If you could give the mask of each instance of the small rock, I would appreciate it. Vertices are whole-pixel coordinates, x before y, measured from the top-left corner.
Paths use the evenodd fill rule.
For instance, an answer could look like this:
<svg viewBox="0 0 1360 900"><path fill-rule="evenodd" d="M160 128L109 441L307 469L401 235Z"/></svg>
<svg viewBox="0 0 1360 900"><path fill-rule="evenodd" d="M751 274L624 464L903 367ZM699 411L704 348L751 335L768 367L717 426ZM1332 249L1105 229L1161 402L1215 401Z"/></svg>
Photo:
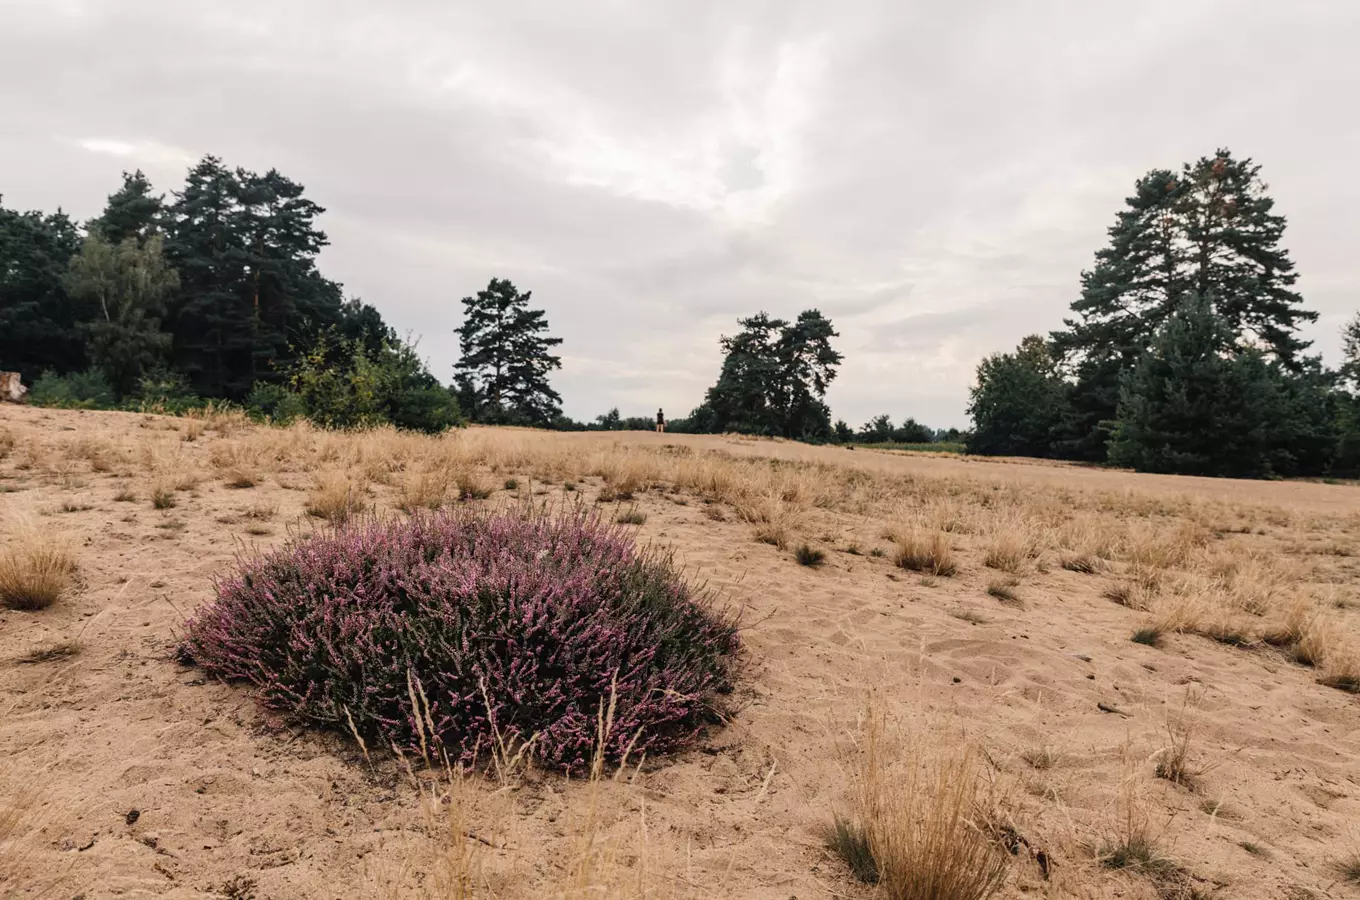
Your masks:
<svg viewBox="0 0 1360 900"><path fill-rule="evenodd" d="M132 809L125 815L125 821L128 826L134 825L138 820L140 816L140 811L136 809Z"/></svg>

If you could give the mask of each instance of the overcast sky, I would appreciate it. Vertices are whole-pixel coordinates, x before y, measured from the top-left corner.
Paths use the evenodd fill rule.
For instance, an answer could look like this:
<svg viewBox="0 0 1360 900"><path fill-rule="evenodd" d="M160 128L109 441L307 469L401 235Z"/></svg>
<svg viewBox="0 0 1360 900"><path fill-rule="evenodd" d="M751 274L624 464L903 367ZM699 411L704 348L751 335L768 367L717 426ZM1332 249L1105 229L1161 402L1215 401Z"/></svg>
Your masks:
<svg viewBox="0 0 1360 900"><path fill-rule="evenodd" d="M565 343L557 385L569 415L586 419L617 405L625 414L688 413L720 367L717 338L758 309L786 318L815 306L834 320L846 360L828 398L834 414L858 425L880 411L941 426L966 424L967 391L979 357L1058 326L1135 177L1228 147L1263 164L1309 306L1322 314L1306 335L1335 363L1341 323L1360 306L1360 50L1360 2L1269 2L792 2L381 2L377 0L0 0L0 189L6 205L96 215L124 169L143 168L162 191L178 189L189 164L207 152L249 169L279 168L326 208L323 272L377 307L399 331L416 335L437 376L450 379L462 298L498 275L530 290Z"/></svg>

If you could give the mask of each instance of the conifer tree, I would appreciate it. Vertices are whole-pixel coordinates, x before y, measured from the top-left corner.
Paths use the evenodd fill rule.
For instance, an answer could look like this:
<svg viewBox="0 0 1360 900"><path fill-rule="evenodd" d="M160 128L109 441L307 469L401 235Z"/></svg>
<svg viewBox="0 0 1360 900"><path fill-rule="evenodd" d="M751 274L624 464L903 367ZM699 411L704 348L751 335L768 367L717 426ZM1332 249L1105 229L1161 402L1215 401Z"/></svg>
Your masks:
<svg viewBox="0 0 1360 900"><path fill-rule="evenodd" d="M99 235L112 246L117 246L129 238L134 238L140 246L151 236L159 231L164 210L163 195L154 195L152 186L140 169L131 174L123 172L123 187L108 196L105 211L99 216L86 224L87 233Z"/></svg>
<svg viewBox="0 0 1360 900"><path fill-rule="evenodd" d="M1068 446L1084 457L1099 458L1103 455L1104 429L1115 414L1122 375L1132 368L1188 294L1197 293L1226 327L1218 335L1234 353L1253 347L1289 369L1298 371L1307 343L1297 338L1298 325L1315 319L1317 314L1301 308L1302 298L1291 289L1297 277L1288 254L1281 246L1286 219L1275 214L1258 166L1249 159L1235 160L1226 149L1182 167L1180 174L1155 169L1139 180L1109 231L1110 243L1096 254L1096 266L1082 274L1082 295L1072 306L1075 317L1065 321L1068 330L1053 333L1054 350L1065 359L1076 382Z"/></svg>
<svg viewBox="0 0 1360 900"><path fill-rule="evenodd" d="M764 312L737 321L742 330L736 335L719 340L726 356L717 383L707 391L704 403L692 413L691 420L697 429L710 432L730 431L809 439L824 439L831 434L830 415L823 398L843 357L831 347L831 339L838 336L828 319L816 310L806 310L793 322L771 318Z"/></svg>
<svg viewBox="0 0 1360 900"><path fill-rule="evenodd" d="M465 414L479 422L548 425L560 414L561 397L548 383L548 373L561 367L560 358L549 352L563 341L547 335L548 324L543 310L531 310L528 305L532 292L520 293L509 280L492 278L486 289L463 299L464 323L454 331L459 336L461 357L455 366L459 397Z"/></svg>
<svg viewBox="0 0 1360 900"><path fill-rule="evenodd" d="M71 303L62 283L69 261L80 247L80 236L71 220L63 213L47 214L9 210L0 203L0 368L18 371L25 382L32 384L45 369L61 373L83 370L88 364L83 341L76 325L91 318L93 309L88 303Z"/></svg>
<svg viewBox="0 0 1360 900"><path fill-rule="evenodd" d="M1117 418L1109 449L1110 462L1144 471L1227 476L1275 476L1320 472L1329 460L1335 438L1334 424L1326 403L1326 379L1319 369L1300 359L1301 368L1314 368L1313 374L1292 372L1254 347L1232 353L1233 326L1207 300L1189 294L1155 337L1152 347L1124 378Z"/></svg>

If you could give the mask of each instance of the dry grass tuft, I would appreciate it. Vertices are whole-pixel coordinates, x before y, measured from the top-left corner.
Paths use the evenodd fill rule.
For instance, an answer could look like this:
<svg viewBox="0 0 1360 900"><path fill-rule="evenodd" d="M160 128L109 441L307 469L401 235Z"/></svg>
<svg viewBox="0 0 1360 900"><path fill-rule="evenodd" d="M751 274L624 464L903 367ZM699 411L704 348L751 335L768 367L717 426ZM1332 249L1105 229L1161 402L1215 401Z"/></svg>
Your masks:
<svg viewBox="0 0 1360 900"><path fill-rule="evenodd" d="M399 484L397 507L405 512L412 513L419 509L438 509L447 501L452 479L448 470L433 466L413 472L406 473Z"/></svg>
<svg viewBox="0 0 1360 900"><path fill-rule="evenodd" d="M77 641L61 641L38 645L29 651L15 658L15 663L23 665L29 665L62 660L78 655L83 650L83 645Z"/></svg>
<svg viewBox="0 0 1360 900"><path fill-rule="evenodd" d="M332 470L320 473L316 476L313 486L306 499L305 510L309 515L329 521L335 524L341 524L363 511L363 486L345 473Z"/></svg>
<svg viewBox="0 0 1360 900"><path fill-rule="evenodd" d="M1061 567L1066 570L1084 574L1096 574L1104 569L1104 562L1098 557L1088 553L1076 553L1074 554L1063 554L1060 560Z"/></svg>
<svg viewBox="0 0 1360 900"><path fill-rule="evenodd" d="M879 879L877 864L874 858L866 830L862 825L838 815L834 817L833 822L825 837L827 848L844 861L849 867L856 879L865 884L877 884Z"/></svg>
<svg viewBox="0 0 1360 900"><path fill-rule="evenodd" d="M1117 815L1095 848L1096 860L1105 868L1129 871L1149 878L1156 882L1174 881L1180 870L1163 848L1161 835L1153 829L1147 802L1140 794L1138 788L1140 782L1135 774L1131 772L1125 776L1121 787Z"/></svg>
<svg viewBox="0 0 1360 900"><path fill-rule="evenodd" d="M5 459L13 450L17 442L12 430L4 426L0 426L0 460Z"/></svg>
<svg viewBox="0 0 1360 900"><path fill-rule="evenodd" d="M1154 625L1150 625L1141 627L1135 630L1130 638L1131 642L1153 647L1160 647L1163 632Z"/></svg>
<svg viewBox="0 0 1360 900"><path fill-rule="evenodd" d="M1001 520L994 524L994 530L987 542L983 558L984 566L1013 574L1020 574L1041 554L1042 542L1039 530L1034 524L1016 515Z"/></svg>
<svg viewBox="0 0 1360 900"><path fill-rule="evenodd" d="M1007 605L1016 606L1022 606L1022 601L1016 589L1019 583L1016 579L1010 578L991 580L986 590L987 594Z"/></svg>
<svg viewBox="0 0 1360 900"><path fill-rule="evenodd" d="M815 568L820 567L826 562L826 555L824 551L817 549L806 543L803 543L796 548L794 552L795 560L801 565Z"/></svg>
<svg viewBox="0 0 1360 900"><path fill-rule="evenodd" d="M1192 790L1197 787L1199 778L1208 770L1205 766L1193 764L1191 760L1191 747L1196 729L1193 711L1198 702L1197 695L1188 693L1178 714L1168 717L1166 724L1167 744L1158 751L1154 774L1158 777Z"/></svg>
<svg viewBox="0 0 1360 900"><path fill-rule="evenodd" d="M1336 861L1333 867L1338 876L1345 882L1352 885L1360 886L1360 851L1355 851Z"/></svg>
<svg viewBox="0 0 1360 900"><path fill-rule="evenodd" d="M173 508L177 503L172 487L164 481L158 481L152 486L151 497L152 504L155 509L162 510Z"/></svg>
<svg viewBox="0 0 1360 900"><path fill-rule="evenodd" d="M904 747L890 746L882 716L870 705L854 766L856 822L861 823L863 837L876 869L878 895L893 900L982 900L994 894L1002 886L1008 866L1008 855L981 828L975 817L984 806L985 787L977 750L971 743L950 741L928 745L929 733L924 733Z"/></svg>
<svg viewBox="0 0 1360 900"><path fill-rule="evenodd" d="M643 525L647 520L647 515L639 510L633 508L619 514L616 518L617 524L632 525Z"/></svg>
<svg viewBox="0 0 1360 900"><path fill-rule="evenodd" d="M887 535L895 544L894 563L899 567L913 571L926 572L935 576L952 576L958 571L949 537L944 532L936 530L929 531L918 526L911 527L894 529Z"/></svg>
<svg viewBox="0 0 1360 900"><path fill-rule="evenodd" d="M476 472L470 469L466 469L458 472L456 476L456 485L460 499L465 500L482 500L490 497L493 492L492 486Z"/></svg>
<svg viewBox="0 0 1360 900"><path fill-rule="evenodd" d="M70 588L75 568L75 553L66 538L43 530L28 522L19 522L11 527L0 550L0 605L15 610L39 610L51 606Z"/></svg>

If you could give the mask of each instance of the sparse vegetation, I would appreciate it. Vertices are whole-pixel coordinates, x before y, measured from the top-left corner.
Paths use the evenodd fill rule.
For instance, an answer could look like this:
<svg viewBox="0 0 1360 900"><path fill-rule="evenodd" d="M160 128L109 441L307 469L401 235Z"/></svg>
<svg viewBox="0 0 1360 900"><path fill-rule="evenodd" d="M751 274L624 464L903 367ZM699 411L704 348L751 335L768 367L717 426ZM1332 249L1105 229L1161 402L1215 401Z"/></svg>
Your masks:
<svg viewBox="0 0 1360 900"><path fill-rule="evenodd" d="M1193 763L1191 757L1191 747L1195 733L1195 721L1193 715L1193 708L1197 701L1194 695L1188 694L1177 716L1168 716L1165 728L1168 743L1159 750L1154 771L1156 776L1181 786L1192 789L1196 787L1200 776L1204 775L1205 769Z"/></svg>
<svg viewBox="0 0 1360 900"><path fill-rule="evenodd" d="M799 564L804 566L816 568L822 566L826 560L826 555L824 551L813 547L806 543L798 545L794 552L794 557Z"/></svg>
<svg viewBox="0 0 1360 900"><path fill-rule="evenodd" d="M82 644L77 641L57 641L42 644L18 656L15 661L22 665L31 665L57 661L68 659L80 653L83 648Z"/></svg>
<svg viewBox="0 0 1360 900"><path fill-rule="evenodd" d="M1160 646L1162 635L1161 630L1155 626L1150 625L1136 629L1130 639L1132 642L1148 646L1155 647Z"/></svg>
<svg viewBox="0 0 1360 900"><path fill-rule="evenodd" d="M1012 579L998 579L990 582L986 590L989 595L1007 605L1019 606L1022 602L1016 590L1018 582Z"/></svg>
<svg viewBox="0 0 1360 900"><path fill-rule="evenodd" d="M634 508L621 513L617 516L616 521L618 524L629 525L643 525L647 520L647 515L639 510Z"/></svg>
<svg viewBox="0 0 1360 900"><path fill-rule="evenodd" d="M75 568L75 555L68 541L60 535L44 530L29 522L18 522L7 529L4 542L0 549L0 606L17 610L42 610L56 603L70 588Z"/></svg>
<svg viewBox="0 0 1360 900"><path fill-rule="evenodd" d="M313 486L307 497L305 509L309 515L338 524L344 523L364 509L363 487L347 474L335 471L322 472L315 478Z"/></svg>
<svg viewBox="0 0 1360 900"><path fill-rule="evenodd" d="M901 568L946 577L954 575L957 570L954 554L947 535L940 531L931 531L916 526L895 530L889 535L895 546L894 562Z"/></svg>
<svg viewBox="0 0 1360 900"><path fill-rule="evenodd" d="M985 805L985 789L975 749L971 744L940 740L940 744L928 744L923 734L904 744L888 731L881 714L871 705L854 759L856 814L870 858L874 861L880 895L891 900L984 900L1001 888L1008 866L1008 855L974 823L975 811Z"/></svg>

